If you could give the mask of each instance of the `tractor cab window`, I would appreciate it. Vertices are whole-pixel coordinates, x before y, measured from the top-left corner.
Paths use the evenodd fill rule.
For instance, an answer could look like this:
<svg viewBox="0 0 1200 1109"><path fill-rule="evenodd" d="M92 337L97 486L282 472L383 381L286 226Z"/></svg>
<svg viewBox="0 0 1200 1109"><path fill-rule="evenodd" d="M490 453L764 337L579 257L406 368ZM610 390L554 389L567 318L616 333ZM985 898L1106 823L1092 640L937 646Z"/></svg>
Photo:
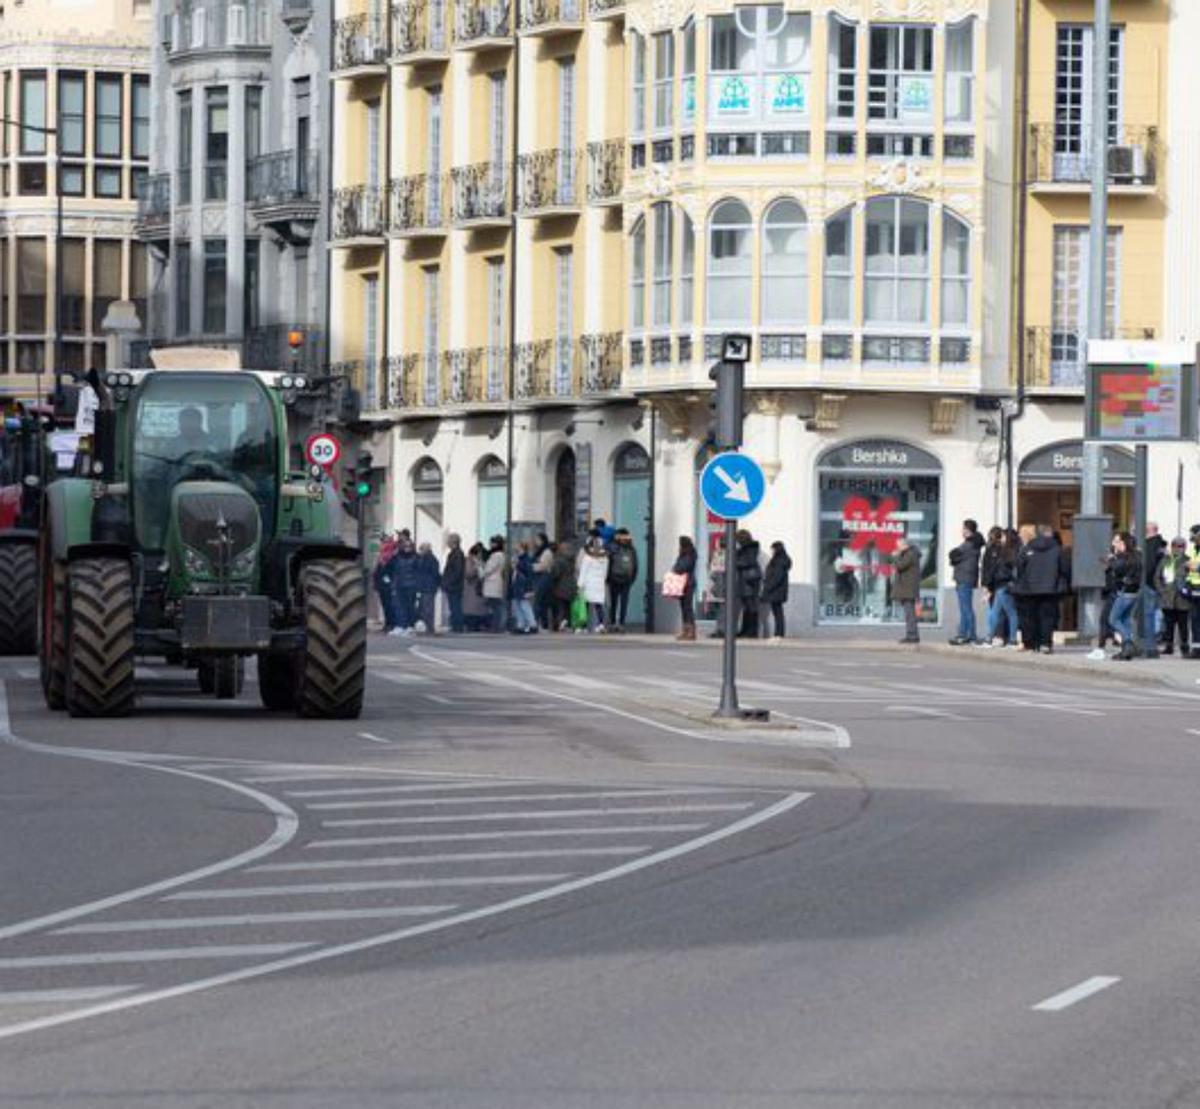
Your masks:
<svg viewBox="0 0 1200 1109"><path fill-rule="evenodd" d="M142 386L135 410L132 475L133 513L139 544L143 549L163 550L168 529L171 494L176 485L185 481L229 482L247 491L258 502L265 536L271 533L277 492L279 447L270 397L257 378L233 374L175 377L169 372L150 376Z"/></svg>

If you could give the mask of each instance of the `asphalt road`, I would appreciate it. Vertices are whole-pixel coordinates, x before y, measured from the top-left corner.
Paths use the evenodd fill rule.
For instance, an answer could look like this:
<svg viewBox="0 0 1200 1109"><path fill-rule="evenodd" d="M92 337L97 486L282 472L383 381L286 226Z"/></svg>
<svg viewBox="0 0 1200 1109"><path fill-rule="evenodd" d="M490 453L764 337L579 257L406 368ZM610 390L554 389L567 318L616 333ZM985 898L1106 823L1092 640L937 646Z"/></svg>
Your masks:
<svg viewBox="0 0 1200 1109"><path fill-rule="evenodd" d="M585 1107L963 1109L1028 1106L1200 1107L1197 988L1200 983L1200 685L1167 689L991 664L983 652L956 657L814 645L743 652L741 699L773 710L774 726L734 732L708 726L721 659L705 648L546 636L373 642L368 708L360 721L325 725L259 711L254 687L232 705L205 700L169 671L147 670L135 719L82 723L45 712L28 662L5 663L0 758L0 1106Z"/></svg>

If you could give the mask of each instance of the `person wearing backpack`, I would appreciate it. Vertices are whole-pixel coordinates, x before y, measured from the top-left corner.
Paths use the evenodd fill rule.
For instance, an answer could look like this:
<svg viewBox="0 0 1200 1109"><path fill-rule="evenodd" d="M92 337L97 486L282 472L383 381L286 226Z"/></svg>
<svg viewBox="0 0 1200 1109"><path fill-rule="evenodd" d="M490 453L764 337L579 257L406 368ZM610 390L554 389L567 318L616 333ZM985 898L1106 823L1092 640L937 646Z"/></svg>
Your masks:
<svg viewBox="0 0 1200 1109"><path fill-rule="evenodd" d="M630 595L639 570L637 552L628 529L620 528L615 531L613 541L609 547L608 585L609 601L609 630L618 633L624 632Z"/></svg>

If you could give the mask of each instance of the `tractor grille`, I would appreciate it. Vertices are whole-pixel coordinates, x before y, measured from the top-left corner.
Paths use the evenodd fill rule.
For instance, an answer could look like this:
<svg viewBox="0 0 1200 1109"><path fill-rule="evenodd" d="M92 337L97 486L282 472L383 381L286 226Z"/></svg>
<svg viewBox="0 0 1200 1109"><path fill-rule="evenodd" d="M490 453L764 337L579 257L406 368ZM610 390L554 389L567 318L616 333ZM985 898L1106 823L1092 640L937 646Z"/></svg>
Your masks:
<svg viewBox="0 0 1200 1109"><path fill-rule="evenodd" d="M257 506L248 495L229 492L197 492L183 494L178 499L180 535L183 543L204 556L215 559L217 555L216 541L218 520L223 517L229 528L232 544L230 555L234 557L258 541L260 524Z"/></svg>

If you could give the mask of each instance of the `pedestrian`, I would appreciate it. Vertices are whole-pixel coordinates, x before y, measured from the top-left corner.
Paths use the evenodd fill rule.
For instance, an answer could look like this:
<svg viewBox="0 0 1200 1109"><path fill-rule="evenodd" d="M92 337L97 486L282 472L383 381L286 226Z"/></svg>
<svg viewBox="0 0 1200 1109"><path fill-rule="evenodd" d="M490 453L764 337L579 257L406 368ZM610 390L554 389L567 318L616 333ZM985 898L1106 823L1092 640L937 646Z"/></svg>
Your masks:
<svg viewBox="0 0 1200 1109"><path fill-rule="evenodd" d="M1015 546L1016 554L1014 565L1013 581L1010 590L1017 608L1018 636L1022 650L1031 650L1036 622L1033 599L1026 593L1025 580L1025 570L1026 550L1037 536L1035 525L1027 523L1019 525Z"/></svg>
<svg viewBox="0 0 1200 1109"><path fill-rule="evenodd" d="M532 601L534 591L533 554L533 544L527 539L520 543L517 556L513 568L509 594L510 598L512 625L511 631L515 634L534 634L537 630Z"/></svg>
<svg viewBox="0 0 1200 1109"><path fill-rule="evenodd" d="M920 563L921 559L920 551L905 538L899 538L893 563L892 601L901 605L905 623L905 634L900 644L919 644L919 628L917 614L917 605L920 595L921 571Z"/></svg>
<svg viewBox="0 0 1200 1109"><path fill-rule="evenodd" d="M540 532L536 535L533 557L533 603L535 618L539 626L547 630L552 630L555 626L551 620L550 608L551 604L551 570L555 553L554 546L545 532Z"/></svg>
<svg viewBox="0 0 1200 1109"><path fill-rule="evenodd" d="M1133 614L1144 584L1143 562L1132 536L1127 532L1122 532L1113 537L1111 546L1113 571L1117 592L1112 611L1111 621L1121 643L1121 649L1116 658L1130 661L1138 655L1138 647L1135 641Z"/></svg>
<svg viewBox="0 0 1200 1109"><path fill-rule="evenodd" d="M463 619L466 630L470 632L479 632L483 630L487 622L489 614L487 606L482 594L483 571L488 551L481 542L476 542L470 549L465 562L463 600Z"/></svg>
<svg viewBox="0 0 1200 1109"><path fill-rule="evenodd" d="M1164 620L1163 653L1169 655L1174 653L1174 640L1178 637L1180 657L1186 658L1189 654L1189 619L1192 603L1187 594L1186 582L1188 573L1187 564L1186 541L1180 536L1171 541L1167 554L1159 560L1156 575L1156 588Z"/></svg>
<svg viewBox="0 0 1200 1109"><path fill-rule="evenodd" d="M1018 621L1015 601L1011 590L1015 571L1016 550L1007 532L1000 527L992 527L989 532L981 563L981 584L987 593L989 601L985 637L979 645L986 648L1017 645ZM1005 633L1002 637L999 633L1003 622Z"/></svg>
<svg viewBox="0 0 1200 1109"><path fill-rule="evenodd" d="M1157 572L1161 561L1168 554L1168 545L1156 522L1147 522L1144 546L1145 557L1144 562L1145 578L1141 595L1141 624L1145 658L1157 658L1160 620L1157 581Z"/></svg>
<svg viewBox="0 0 1200 1109"><path fill-rule="evenodd" d="M577 590L576 554L572 543L568 540L560 540L555 547L551 563L548 608L550 629L556 631L564 631L569 629L570 606Z"/></svg>
<svg viewBox="0 0 1200 1109"><path fill-rule="evenodd" d="M1189 598L1190 607L1191 643L1190 657L1194 659L1200 658L1200 524L1194 524L1189 532L1189 541L1187 549L1187 576L1185 580L1185 590Z"/></svg>
<svg viewBox="0 0 1200 1109"><path fill-rule="evenodd" d="M395 625L390 632L391 636L406 637L412 635L415 621L418 589L417 556L411 541L402 531L398 539L397 550L391 562L395 608Z"/></svg>
<svg viewBox="0 0 1200 1109"><path fill-rule="evenodd" d="M604 518L597 518L589 532L589 538L599 538L604 547L608 548L611 544L615 536L616 528L608 523Z"/></svg>
<svg viewBox="0 0 1200 1109"><path fill-rule="evenodd" d="M709 580L706 592L706 598L713 614L715 623L714 629L710 634L709 638L719 638L724 636L723 606L725 599L726 575L726 556L724 535L717 538L711 553L709 567Z"/></svg>
<svg viewBox="0 0 1200 1109"><path fill-rule="evenodd" d="M460 634L464 631L464 595L466 584L466 558L462 549L460 536L456 533L447 533L446 540L448 550L442 571L441 586L446 599L451 633Z"/></svg>
<svg viewBox="0 0 1200 1109"><path fill-rule="evenodd" d="M384 538L380 547L372 577L372 581L378 597L382 614L384 634L388 634L396 625L394 589L394 580L391 566L398 548L398 538L395 534Z"/></svg>
<svg viewBox="0 0 1200 1109"><path fill-rule="evenodd" d="M1064 544L1060 532L1054 531L1053 536L1057 547L1058 567L1057 592L1058 598L1055 608L1055 621L1053 630L1057 631L1060 626L1063 606L1072 593L1072 578L1073 572L1071 550Z"/></svg>
<svg viewBox="0 0 1200 1109"><path fill-rule="evenodd" d="M416 564L418 598L417 605L418 618L415 627L418 632L436 634L436 602L441 583L441 575L439 563L428 542L423 542L419 545Z"/></svg>
<svg viewBox="0 0 1200 1109"><path fill-rule="evenodd" d="M584 548L579 565L576 584L588 607L588 633L605 633L604 617L609 561L603 541L598 536L589 540Z"/></svg>
<svg viewBox="0 0 1200 1109"><path fill-rule="evenodd" d="M985 542L974 519L965 519L962 526L962 543L949 552L958 603L958 634L948 642L952 645L972 645L977 639L976 619L974 608L974 593L979 584L981 552Z"/></svg>
<svg viewBox="0 0 1200 1109"><path fill-rule="evenodd" d="M735 567L738 602L741 607L742 617L738 638L757 638L759 627L759 609L762 579L762 569L760 561L760 546L749 531L744 529L737 532L735 538Z"/></svg>
<svg viewBox="0 0 1200 1109"><path fill-rule="evenodd" d="M492 536L482 574L482 590L489 616L489 630L497 634L505 630L505 541L500 535Z"/></svg>
<svg viewBox="0 0 1200 1109"><path fill-rule="evenodd" d="M609 612L609 630L618 633L624 633L630 595L639 571L638 556L628 529L617 528L612 543L608 546L609 564L608 570Z"/></svg>
<svg viewBox="0 0 1200 1109"><path fill-rule="evenodd" d="M688 536L681 536L679 540L678 553L672 567L672 574L682 577L681 589L678 595L681 619L681 630L675 638L680 641L696 641L696 621L694 608L695 574L698 558L694 543Z"/></svg>
<svg viewBox="0 0 1200 1109"><path fill-rule="evenodd" d="M770 606L772 618L772 633L774 638L783 639L786 634L784 607L788 599L789 589L789 574L793 564L783 542L776 540L771 545L772 552L765 569L762 588L762 604Z"/></svg>
<svg viewBox="0 0 1200 1109"><path fill-rule="evenodd" d="M1017 556L1014 584L1024 609L1021 624L1023 646L1025 650L1048 654L1053 652L1053 634L1058 615L1060 579L1059 547L1055 540L1052 527L1043 524L1022 547Z"/></svg>

